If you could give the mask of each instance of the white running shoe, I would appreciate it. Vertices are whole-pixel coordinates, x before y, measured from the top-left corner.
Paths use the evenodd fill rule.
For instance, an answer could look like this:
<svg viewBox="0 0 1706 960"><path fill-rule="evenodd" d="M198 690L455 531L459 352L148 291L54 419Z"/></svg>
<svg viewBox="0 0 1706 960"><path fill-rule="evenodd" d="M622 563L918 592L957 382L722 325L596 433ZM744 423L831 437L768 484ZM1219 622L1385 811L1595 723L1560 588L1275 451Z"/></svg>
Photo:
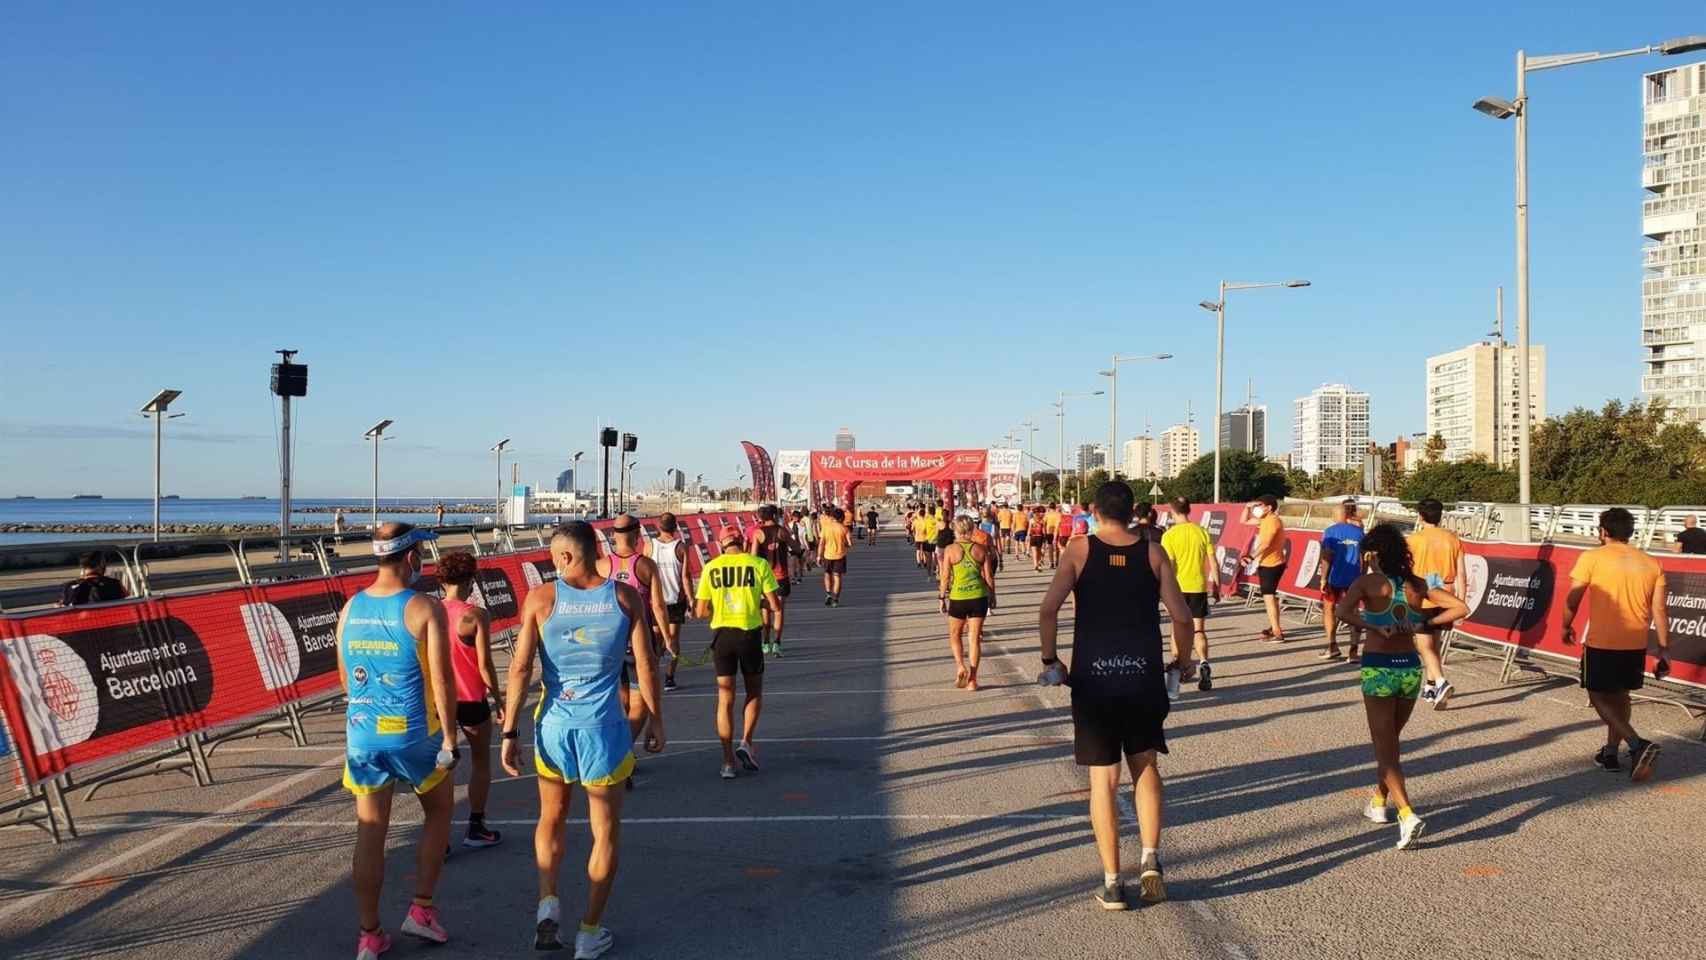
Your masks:
<svg viewBox="0 0 1706 960"><path fill-rule="evenodd" d="M574 960L595 960L610 951L613 946L613 936L607 928L601 926L594 932L576 931Z"/></svg>
<svg viewBox="0 0 1706 960"><path fill-rule="evenodd" d="M1387 824L1392 823L1394 818L1392 809L1384 804L1376 804L1371 801L1363 806L1363 816L1374 823Z"/></svg>
<svg viewBox="0 0 1706 960"><path fill-rule="evenodd" d="M554 896L540 899L536 912L536 936L535 949L553 951L562 949L560 938L560 900Z"/></svg>
<svg viewBox="0 0 1706 960"><path fill-rule="evenodd" d="M1425 829L1425 821L1420 817L1412 813L1410 815L1399 819L1400 837L1396 845L1396 849L1409 849L1417 844Z"/></svg>
<svg viewBox="0 0 1706 960"><path fill-rule="evenodd" d="M720 767L720 777L724 780L733 780L737 776L735 768L732 764L725 764Z"/></svg>
<svg viewBox="0 0 1706 960"><path fill-rule="evenodd" d="M743 741L735 747L736 758L744 769L755 772L759 770L759 766L753 746L749 742Z"/></svg>
<svg viewBox="0 0 1706 960"><path fill-rule="evenodd" d="M1434 710L1444 709L1454 689L1449 680L1442 678L1433 685L1433 695L1432 700Z"/></svg>

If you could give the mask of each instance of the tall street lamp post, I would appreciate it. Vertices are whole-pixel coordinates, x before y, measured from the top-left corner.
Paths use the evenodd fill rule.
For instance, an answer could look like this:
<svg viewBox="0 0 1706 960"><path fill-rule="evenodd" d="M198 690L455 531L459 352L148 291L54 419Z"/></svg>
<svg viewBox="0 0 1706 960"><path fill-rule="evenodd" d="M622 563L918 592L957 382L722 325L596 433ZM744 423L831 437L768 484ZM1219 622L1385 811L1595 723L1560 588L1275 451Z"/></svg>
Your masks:
<svg viewBox="0 0 1706 960"><path fill-rule="evenodd" d="M1221 467L1222 453L1220 439L1220 421L1223 414L1224 344L1226 300L1228 291L1277 287L1290 288L1301 288L1311 286L1310 282L1304 279L1272 282L1234 282L1222 281L1219 286L1219 298L1215 301L1200 301L1199 306L1217 314L1216 385L1216 399L1213 429L1215 438L1214 459L1213 502L1221 503Z"/></svg>

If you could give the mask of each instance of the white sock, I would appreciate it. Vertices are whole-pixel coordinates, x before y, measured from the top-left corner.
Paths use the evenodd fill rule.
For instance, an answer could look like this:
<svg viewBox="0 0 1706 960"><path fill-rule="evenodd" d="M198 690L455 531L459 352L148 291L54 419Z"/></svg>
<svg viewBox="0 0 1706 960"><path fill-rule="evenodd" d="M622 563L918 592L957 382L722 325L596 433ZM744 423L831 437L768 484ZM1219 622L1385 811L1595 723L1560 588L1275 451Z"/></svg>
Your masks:
<svg viewBox="0 0 1706 960"><path fill-rule="evenodd" d="M1113 884L1118 882L1120 878L1119 873L1108 873L1104 872L1104 884Z"/></svg>
<svg viewBox="0 0 1706 960"><path fill-rule="evenodd" d="M1152 856L1158 857L1158 848L1143 847L1142 850L1142 857L1146 859Z"/></svg>
<svg viewBox="0 0 1706 960"><path fill-rule="evenodd" d="M536 915L536 923L549 919L560 924L560 902L557 896L549 896L539 899Z"/></svg>

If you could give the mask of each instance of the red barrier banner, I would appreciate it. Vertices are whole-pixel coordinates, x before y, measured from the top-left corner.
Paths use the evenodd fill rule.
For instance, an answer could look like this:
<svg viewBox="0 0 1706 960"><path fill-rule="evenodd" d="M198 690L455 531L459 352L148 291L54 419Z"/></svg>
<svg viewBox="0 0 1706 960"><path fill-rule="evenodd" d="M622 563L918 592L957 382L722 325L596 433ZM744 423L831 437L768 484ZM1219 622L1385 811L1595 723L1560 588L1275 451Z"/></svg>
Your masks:
<svg viewBox="0 0 1706 960"><path fill-rule="evenodd" d="M84 764L254 717L338 688L335 624L347 598L372 583L373 574L352 573L30 614L0 615L0 699L25 776L37 783ZM478 558L474 600L490 612L496 633L516 627L526 591L555 577L547 548ZM710 514L682 518L683 533L690 539L689 570L697 576L720 525L753 523L752 514ZM420 588L429 592L437 587L429 565Z"/></svg>
<svg viewBox="0 0 1706 960"><path fill-rule="evenodd" d="M1577 662L1592 631L1585 598L1577 617L1578 645L1564 645L1561 636L1571 570L1585 548L1557 545L1465 541L1465 597L1471 614L1455 627L1458 633L1478 641L1518 647ZM1671 681L1706 688L1706 557L1654 554L1666 574L1667 617L1670 637ZM1255 525L1241 522L1242 504L1193 507L1193 519L1210 531L1222 564L1223 583L1255 583L1256 575L1251 550L1256 534ZM1287 567L1279 588L1283 595L1319 602L1320 531L1286 530ZM1649 674L1658 651L1656 632L1649 634ZM1235 581L1230 579L1233 566L1238 567Z"/></svg>

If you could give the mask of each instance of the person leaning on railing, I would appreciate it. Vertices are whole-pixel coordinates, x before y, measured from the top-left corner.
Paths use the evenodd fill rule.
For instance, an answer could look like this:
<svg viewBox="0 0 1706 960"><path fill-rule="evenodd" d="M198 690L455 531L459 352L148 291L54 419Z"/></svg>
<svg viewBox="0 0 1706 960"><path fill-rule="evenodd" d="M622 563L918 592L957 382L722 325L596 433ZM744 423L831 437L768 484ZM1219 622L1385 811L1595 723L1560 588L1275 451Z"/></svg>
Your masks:
<svg viewBox="0 0 1706 960"><path fill-rule="evenodd" d="M79 557L80 576L64 586L60 603L63 608L123 600L130 595L122 582L107 575L107 561L102 551L88 551Z"/></svg>

